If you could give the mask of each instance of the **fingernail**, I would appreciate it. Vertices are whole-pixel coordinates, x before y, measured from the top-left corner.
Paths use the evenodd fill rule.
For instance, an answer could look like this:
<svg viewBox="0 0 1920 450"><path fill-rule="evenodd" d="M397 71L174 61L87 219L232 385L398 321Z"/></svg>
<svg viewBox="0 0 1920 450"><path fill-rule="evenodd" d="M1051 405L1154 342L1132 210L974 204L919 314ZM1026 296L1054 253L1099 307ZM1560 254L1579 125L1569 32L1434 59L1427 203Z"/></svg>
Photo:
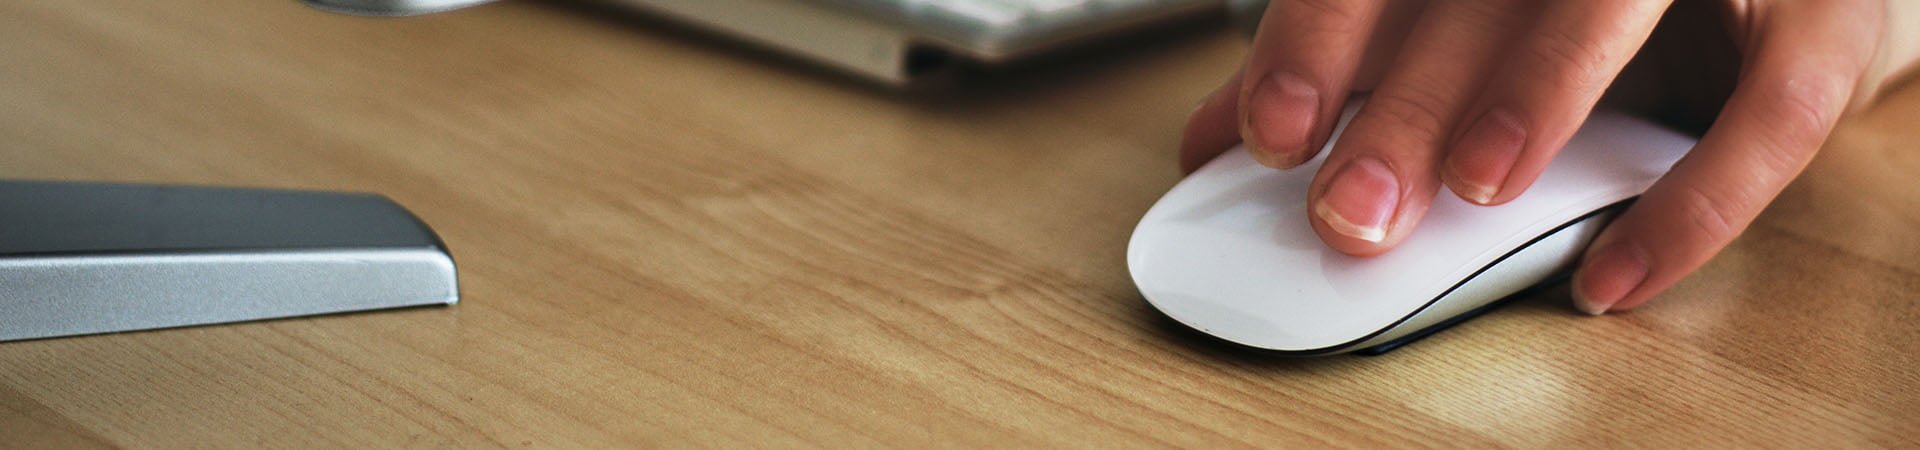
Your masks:
<svg viewBox="0 0 1920 450"><path fill-rule="evenodd" d="M1361 156L1349 161L1332 179L1314 208L1314 213L1332 230L1343 235L1370 242L1380 242L1386 237L1388 225L1398 205L1400 188L1397 179L1385 163L1375 156Z"/></svg>
<svg viewBox="0 0 1920 450"><path fill-rule="evenodd" d="M1454 182L1453 187L1459 195L1471 202L1484 205L1491 204L1505 182L1526 141L1526 130L1521 122L1511 114L1499 109L1493 109L1482 115L1453 145L1448 154L1448 169Z"/></svg>
<svg viewBox="0 0 1920 450"><path fill-rule="evenodd" d="M1644 251L1629 243L1620 243L1596 250L1574 279L1573 294L1576 307L1587 314L1596 315L1603 314L1638 287L1644 280L1648 272L1648 260Z"/></svg>
<svg viewBox="0 0 1920 450"><path fill-rule="evenodd" d="M1242 135L1253 157L1264 165L1281 168L1293 167L1303 163L1311 152L1306 148L1316 120L1320 102L1317 90L1301 78L1285 72L1274 72L1263 78L1251 93L1246 115L1242 124Z"/></svg>

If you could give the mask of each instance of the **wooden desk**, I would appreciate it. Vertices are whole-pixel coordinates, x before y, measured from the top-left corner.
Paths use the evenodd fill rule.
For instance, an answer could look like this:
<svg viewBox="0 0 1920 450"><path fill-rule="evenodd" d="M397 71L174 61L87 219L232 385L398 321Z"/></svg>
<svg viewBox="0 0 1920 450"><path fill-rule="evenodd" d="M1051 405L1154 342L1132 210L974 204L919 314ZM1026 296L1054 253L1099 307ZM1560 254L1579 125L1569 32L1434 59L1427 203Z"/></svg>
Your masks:
<svg viewBox="0 0 1920 450"><path fill-rule="evenodd" d="M1022 446L1131 444L1199 447L1417 445L1442 437L1453 446L1742 443L1775 446L1914 445L1920 429L1920 287L1920 89L1906 89L1878 108L1850 118L1809 172L1736 245L1648 309L1589 319L1568 308L1564 290L1517 304L1386 357L1286 360L1247 354L1181 331L1147 307L1129 282L1122 255L1133 222L1177 177L1172 149L1188 107L1237 62L1245 47L1225 31L1084 56L936 95L898 96L650 22L600 18L548 4L509 3L417 20L372 20L319 14L287 1L6 1L0 23L0 177L134 181L377 191L408 205L442 233L460 262L464 303L449 307L0 344L0 443L169 446L608 446L636 443L730 446Z"/></svg>

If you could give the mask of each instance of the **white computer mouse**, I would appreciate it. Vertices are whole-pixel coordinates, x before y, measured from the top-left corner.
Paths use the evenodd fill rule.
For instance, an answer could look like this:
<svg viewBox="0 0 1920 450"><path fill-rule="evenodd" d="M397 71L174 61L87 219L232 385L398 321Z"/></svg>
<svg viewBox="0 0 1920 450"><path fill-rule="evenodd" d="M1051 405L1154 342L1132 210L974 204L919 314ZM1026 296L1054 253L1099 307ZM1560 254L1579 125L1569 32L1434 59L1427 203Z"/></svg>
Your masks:
<svg viewBox="0 0 1920 450"><path fill-rule="evenodd" d="M1127 258L1132 278L1147 301L1169 317L1206 334L1250 347L1295 355L1316 355L1392 347L1476 313L1506 297L1564 274L1611 215L1645 190L1695 144L1695 138L1637 118L1604 111L1594 113L1530 188L1511 203L1491 207L1469 204L1443 188L1416 229L1394 249L1375 257L1351 257L1328 248L1311 229L1305 201L1309 184L1330 148L1300 167L1280 171L1257 164L1243 149L1230 150L1176 185L1146 213L1131 238ZM1333 134L1336 141L1358 107L1350 104Z"/></svg>

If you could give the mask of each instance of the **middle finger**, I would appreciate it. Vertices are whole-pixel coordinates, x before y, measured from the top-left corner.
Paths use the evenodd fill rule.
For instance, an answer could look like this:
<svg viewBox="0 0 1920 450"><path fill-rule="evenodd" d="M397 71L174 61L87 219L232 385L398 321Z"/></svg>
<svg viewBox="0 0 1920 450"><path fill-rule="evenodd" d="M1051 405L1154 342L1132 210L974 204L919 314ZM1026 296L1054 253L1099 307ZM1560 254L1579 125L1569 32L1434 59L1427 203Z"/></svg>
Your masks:
<svg viewBox="0 0 1920 450"><path fill-rule="evenodd" d="M1355 117L1318 172L1309 193L1314 229L1330 247L1348 254L1371 255L1385 251L1407 235L1431 202L1439 186L1436 169L1449 133L1501 53L1545 3L1529 0L1443 0L1432 2L1414 28L1383 82Z"/></svg>

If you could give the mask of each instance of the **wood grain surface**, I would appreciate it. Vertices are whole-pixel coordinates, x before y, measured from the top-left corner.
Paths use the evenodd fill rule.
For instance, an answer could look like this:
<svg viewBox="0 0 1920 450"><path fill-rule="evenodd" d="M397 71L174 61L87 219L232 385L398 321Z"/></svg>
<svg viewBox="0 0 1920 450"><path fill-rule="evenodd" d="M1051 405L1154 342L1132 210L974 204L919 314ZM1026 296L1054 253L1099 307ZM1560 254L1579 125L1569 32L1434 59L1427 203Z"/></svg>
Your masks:
<svg viewBox="0 0 1920 450"><path fill-rule="evenodd" d="M1229 30L1176 32L972 78L946 90L897 94L675 26L552 3L509 2L433 17L386 21L315 13L290 0L94 0L0 2L0 177L203 184L383 192L438 228L458 259L464 297L456 306L0 344L0 446L271 447L607 447L639 444L678 447L1370 446L1525 447L1574 445L1827 447L1920 445L1920 116L1920 89L1898 90L1879 106L1850 116L1814 164L1735 245L1652 305L1632 313L1590 319L1573 312L1561 287L1380 358L1281 359L1248 353L1184 331L1150 310L1130 283L1122 257L1129 230L1147 207L1177 179L1172 148L1192 103L1236 66L1246 46Z"/></svg>

